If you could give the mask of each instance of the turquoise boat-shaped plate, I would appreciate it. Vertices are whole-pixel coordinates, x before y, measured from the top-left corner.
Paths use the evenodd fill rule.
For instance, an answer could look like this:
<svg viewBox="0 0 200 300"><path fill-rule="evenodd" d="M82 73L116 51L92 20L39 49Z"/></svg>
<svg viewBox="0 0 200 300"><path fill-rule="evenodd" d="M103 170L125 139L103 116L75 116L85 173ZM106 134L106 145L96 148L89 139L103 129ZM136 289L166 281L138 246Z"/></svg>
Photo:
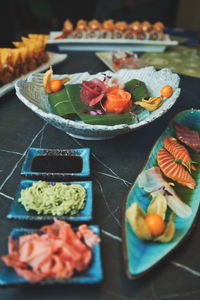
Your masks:
<svg viewBox="0 0 200 300"><path fill-rule="evenodd" d="M188 218L181 218L176 215L175 222L175 234L172 240L168 243L144 242L138 239L131 227L126 216L126 211L131 204L135 201L137 201L145 211L146 210L151 199L151 195L145 196L146 191L138 186L138 176L131 187L123 202L122 209L122 229L123 251L124 260L127 276L131 279L136 279L141 277L158 265L161 261L174 251L179 246L180 246L185 239L189 234L194 226L197 219L197 213L199 208L200 178L200 153L198 154L194 151L186 147L190 153L191 159L197 162L197 170L191 173L197 184L194 190L191 190L176 183L173 188L180 198L191 207L192 213ZM181 112L175 116L174 120L183 126L189 128L187 129L196 130L200 135L200 110L191 109ZM169 135L175 137L176 137L171 121L169 125L154 145L146 162L140 173L145 170L157 165L156 160L156 156L159 149L163 147L163 141L165 137ZM168 181L172 182L172 180L168 180Z"/></svg>

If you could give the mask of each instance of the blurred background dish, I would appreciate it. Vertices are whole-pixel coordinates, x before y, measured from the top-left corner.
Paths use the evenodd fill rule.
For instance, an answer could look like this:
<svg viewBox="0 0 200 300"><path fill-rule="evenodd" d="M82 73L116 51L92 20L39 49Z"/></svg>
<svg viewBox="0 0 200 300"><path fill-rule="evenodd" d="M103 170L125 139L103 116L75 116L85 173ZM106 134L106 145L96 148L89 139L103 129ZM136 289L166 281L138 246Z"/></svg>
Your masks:
<svg viewBox="0 0 200 300"><path fill-rule="evenodd" d="M120 50L122 51L110 52L96 52L96 56L106 64L113 72L117 72L119 70L124 68L131 69L139 69L147 66L147 63L143 60L139 58L137 54L130 51L124 50Z"/></svg>

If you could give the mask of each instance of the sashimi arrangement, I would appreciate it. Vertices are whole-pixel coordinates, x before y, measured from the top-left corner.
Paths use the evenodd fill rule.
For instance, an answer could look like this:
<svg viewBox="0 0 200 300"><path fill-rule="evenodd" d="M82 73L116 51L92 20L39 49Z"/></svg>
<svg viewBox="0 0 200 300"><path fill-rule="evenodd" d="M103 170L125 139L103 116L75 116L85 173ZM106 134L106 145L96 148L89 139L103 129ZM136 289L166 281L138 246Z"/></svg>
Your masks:
<svg viewBox="0 0 200 300"><path fill-rule="evenodd" d="M43 80L44 88L48 95L48 100L55 114L67 119L76 120L80 120L87 124L99 125L103 125L132 124L134 121L139 123L139 118L137 112L142 110L153 111L160 107L164 102L168 98L173 94L173 90L171 86L167 85L162 88L159 95L156 97L150 97L150 94L144 82L136 79L132 79L127 82L123 82L120 78L108 76L102 73L102 79L94 78L91 80L85 80L79 84L70 84L70 78L59 79L53 80L53 71L51 67L44 75ZM64 85L65 81L68 83Z"/></svg>
<svg viewBox="0 0 200 300"><path fill-rule="evenodd" d="M10 235L8 244L9 250L9 254L2 257L2 259L7 266L14 268L15 272L20 276L31 282L38 282L47 279L67 279L88 269L93 259L93 253L92 249L96 244L100 242L100 237L93 232L94 231L84 224L79 226L77 231L74 231L69 223L55 219L53 224L41 227L39 231L24 235L20 235L18 239L13 239Z"/></svg>
<svg viewBox="0 0 200 300"><path fill-rule="evenodd" d="M125 263L127 267L127 273L130 278L137 278L141 276L148 270L161 260L177 246L189 232L194 221L199 207L199 201L197 196L199 192L199 182L198 178L200 157L199 158L200 141L199 137L200 117L199 111L192 110L182 112L175 118L167 129L156 143L143 170L139 175L123 204L123 211L124 215L122 221L124 229L123 240Z"/></svg>

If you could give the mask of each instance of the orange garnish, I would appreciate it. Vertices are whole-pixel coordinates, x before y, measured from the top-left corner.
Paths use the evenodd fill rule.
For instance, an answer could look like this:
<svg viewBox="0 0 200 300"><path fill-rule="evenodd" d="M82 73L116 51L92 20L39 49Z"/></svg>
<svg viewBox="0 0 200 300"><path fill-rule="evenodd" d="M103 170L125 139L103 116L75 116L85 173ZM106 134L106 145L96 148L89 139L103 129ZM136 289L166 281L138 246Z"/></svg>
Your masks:
<svg viewBox="0 0 200 300"><path fill-rule="evenodd" d="M159 235L164 231L165 227L165 223L161 216L157 214L150 214L145 217L145 221L152 235L153 236L155 237Z"/></svg>
<svg viewBox="0 0 200 300"><path fill-rule="evenodd" d="M56 92L60 90L63 86L63 84L61 80L52 80L50 83L50 88L51 92Z"/></svg>
<svg viewBox="0 0 200 300"><path fill-rule="evenodd" d="M104 104L104 109L109 112L113 112L117 113L128 112L131 110L132 106L131 98L131 94L127 92L122 89L115 87L111 87L113 88L109 88L107 92L107 98Z"/></svg>
<svg viewBox="0 0 200 300"><path fill-rule="evenodd" d="M160 93L161 91L161 95L164 97L167 97L168 98L172 95L173 91L172 87L168 85L162 87Z"/></svg>

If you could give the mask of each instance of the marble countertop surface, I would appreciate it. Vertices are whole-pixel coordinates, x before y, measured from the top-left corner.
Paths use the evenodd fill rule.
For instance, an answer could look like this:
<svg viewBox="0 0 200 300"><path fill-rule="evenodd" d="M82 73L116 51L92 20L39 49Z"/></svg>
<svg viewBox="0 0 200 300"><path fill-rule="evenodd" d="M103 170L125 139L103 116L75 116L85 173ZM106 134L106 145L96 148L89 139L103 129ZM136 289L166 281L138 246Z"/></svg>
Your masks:
<svg viewBox="0 0 200 300"><path fill-rule="evenodd" d="M199 79L181 75L181 94L176 104L165 115L148 126L110 140L102 141L93 141L79 140L71 137L65 133L46 123L24 105L16 96L14 90L0 98L0 236L0 256L7 253L7 238L12 228L19 227L38 228L42 223L33 223L9 220L6 217L9 212L21 178L20 173L26 152L29 147L69 149L87 147L91 148L91 174L90 178L93 182L93 190L94 204L93 219L91 223L100 225L102 241L102 260L104 272L104 281L100 284L92 286L76 286L24 287L0 288L0 299L27 299L57 299L117 299L152 300L194 300L200 299L200 259L199 255L200 243L199 235L200 229L200 222L196 225L192 233L186 240L183 245L152 271L142 278L134 281L129 280L125 273L122 252L121 225L121 205L124 198L143 165L147 156L156 140L162 133L175 114L186 109L200 107L200 88ZM106 70L105 65L91 52L68 52L68 59L53 68L55 74L73 73L87 71L93 74ZM0 268L4 265L0 261Z"/></svg>

